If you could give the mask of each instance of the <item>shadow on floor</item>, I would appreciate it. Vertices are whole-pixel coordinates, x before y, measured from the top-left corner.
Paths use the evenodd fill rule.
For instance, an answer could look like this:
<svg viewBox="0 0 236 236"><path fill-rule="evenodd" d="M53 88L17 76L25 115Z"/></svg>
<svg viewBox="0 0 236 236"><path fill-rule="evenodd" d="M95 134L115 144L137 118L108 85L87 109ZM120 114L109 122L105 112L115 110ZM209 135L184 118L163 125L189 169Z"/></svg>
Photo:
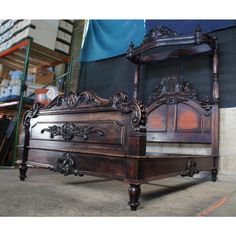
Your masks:
<svg viewBox="0 0 236 236"><path fill-rule="evenodd" d="M90 180L75 182L66 182L67 185L75 185L88 184L92 183L101 182L114 181L111 179L97 179L95 180Z"/></svg>
<svg viewBox="0 0 236 236"><path fill-rule="evenodd" d="M164 187L167 189L155 190L147 193L143 192L142 191L141 198L146 201L150 200L149 201L156 198L161 197L165 195L173 193L184 190L190 187L197 185L201 184L208 181L206 180L197 180L197 181L189 183L181 184L174 186L163 185L159 184L148 183L146 184L160 187Z"/></svg>

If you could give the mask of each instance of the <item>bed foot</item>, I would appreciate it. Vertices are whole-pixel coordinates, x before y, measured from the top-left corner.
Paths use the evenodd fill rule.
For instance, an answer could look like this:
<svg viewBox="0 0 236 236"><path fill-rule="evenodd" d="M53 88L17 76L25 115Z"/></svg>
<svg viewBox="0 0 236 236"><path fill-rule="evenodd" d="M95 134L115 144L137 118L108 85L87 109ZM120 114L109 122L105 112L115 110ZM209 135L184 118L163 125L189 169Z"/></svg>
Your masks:
<svg viewBox="0 0 236 236"><path fill-rule="evenodd" d="M19 166L19 168L20 176L19 176L21 181L24 181L27 176L26 177L26 173L28 169L28 168L26 163L21 163Z"/></svg>
<svg viewBox="0 0 236 236"><path fill-rule="evenodd" d="M218 173L217 169L214 169L210 172L212 172L212 181L215 182L216 182L217 178L217 173Z"/></svg>
<svg viewBox="0 0 236 236"><path fill-rule="evenodd" d="M129 189L128 189L130 201L128 203L130 207L130 208L132 211L136 211L138 206L140 205L139 200L138 202L141 191L140 184L136 185L134 184L130 184Z"/></svg>

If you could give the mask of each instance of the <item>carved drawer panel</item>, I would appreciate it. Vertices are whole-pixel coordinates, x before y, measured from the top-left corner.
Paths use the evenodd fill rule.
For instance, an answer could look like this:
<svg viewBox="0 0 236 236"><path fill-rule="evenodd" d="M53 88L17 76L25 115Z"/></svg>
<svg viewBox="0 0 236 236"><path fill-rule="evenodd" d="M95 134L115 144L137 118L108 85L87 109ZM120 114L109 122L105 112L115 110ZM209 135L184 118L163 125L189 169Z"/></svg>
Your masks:
<svg viewBox="0 0 236 236"><path fill-rule="evenodd" d="M75 142L98 143L120 145L125 145L125 126L115 121L101 121L85 122L81 122L75 121L77 122L38 122L32 127L31 132L31 140L43 140L58 141Z"/></svg>

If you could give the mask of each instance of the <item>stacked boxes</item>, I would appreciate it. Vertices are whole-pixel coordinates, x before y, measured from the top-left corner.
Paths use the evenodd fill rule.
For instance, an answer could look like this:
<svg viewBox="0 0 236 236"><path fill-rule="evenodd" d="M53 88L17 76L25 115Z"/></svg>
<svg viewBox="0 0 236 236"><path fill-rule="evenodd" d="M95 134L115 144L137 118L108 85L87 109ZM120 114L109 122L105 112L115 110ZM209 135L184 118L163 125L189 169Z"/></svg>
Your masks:
<svg viewBox="0 0 236 236"><path fill-rule="evenodd" d="M72 36L73 26L73 21L69 20L0 20L0 52L1 52L11 47L15 44L21 41L26 38L31 37L35 43L37 43L50 49L59 51L65 54L69 54L71 40Z"/></svg>
<svg viewBox="0 0 236 236"><path fill-rule="evenodd" d="M73 21L69 20L60 20L59 23L57 34L56 42L55 46L55 50L66 54L69 54L71 41L72 37L73 27Z"/></svg>

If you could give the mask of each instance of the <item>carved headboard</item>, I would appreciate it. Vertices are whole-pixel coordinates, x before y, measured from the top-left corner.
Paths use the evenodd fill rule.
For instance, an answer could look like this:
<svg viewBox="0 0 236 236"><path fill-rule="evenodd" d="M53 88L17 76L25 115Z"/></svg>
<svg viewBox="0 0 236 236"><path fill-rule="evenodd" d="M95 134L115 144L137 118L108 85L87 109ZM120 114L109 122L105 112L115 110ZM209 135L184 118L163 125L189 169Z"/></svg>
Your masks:
<svg viewBox="0 0 236 236"><path fill-rule="evenodd" d="M179 143L192 143L211 144L212 150L212 154L218 155L218 103L206 101L204 102L199 101L196 91L189 82L183 81L181 77L177 75L163 77L160 83L153 92L149 100L149 105L147 109L148 118L147 123L147 142L156 142Z"/></svg>

